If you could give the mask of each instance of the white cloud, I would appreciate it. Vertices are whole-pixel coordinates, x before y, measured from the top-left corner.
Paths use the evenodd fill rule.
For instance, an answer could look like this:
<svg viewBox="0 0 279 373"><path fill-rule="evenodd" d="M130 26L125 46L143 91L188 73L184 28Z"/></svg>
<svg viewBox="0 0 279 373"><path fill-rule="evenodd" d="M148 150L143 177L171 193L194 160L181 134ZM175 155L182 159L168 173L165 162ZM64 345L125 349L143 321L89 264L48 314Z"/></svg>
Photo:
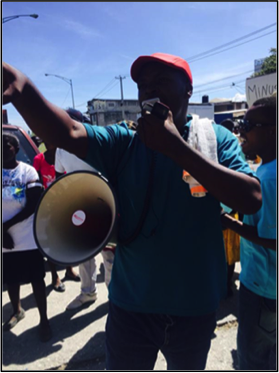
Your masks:
<svg viewBox="0 0 279 373"><path fill-rule="evenodd" d="M104 36L99 32L98 31L84 25L84 24L71 20L65 20L65 21L61 23L64 27L78 34L82 37L87 38L97 37L99 38Z"/></svg>
<svg viewBox="0 0 279 373"><path fill-rule="evenodd" d="M56 27L63 27L68 30L77 34L84 38L102 38L105 36L97 30L91 27L86 26L83 22L78 22L60 15L58 16L51 13L50 14L46 13L44 15L45 18L50 20L51 23L56 25Z"/></svg>
<svg viewBox="0 0 279 373"><path fill-rule="evenodd" d="M236 93L235 96L230 100L233 102L239 102L246 101L246 95L244 94Z"/></svg>

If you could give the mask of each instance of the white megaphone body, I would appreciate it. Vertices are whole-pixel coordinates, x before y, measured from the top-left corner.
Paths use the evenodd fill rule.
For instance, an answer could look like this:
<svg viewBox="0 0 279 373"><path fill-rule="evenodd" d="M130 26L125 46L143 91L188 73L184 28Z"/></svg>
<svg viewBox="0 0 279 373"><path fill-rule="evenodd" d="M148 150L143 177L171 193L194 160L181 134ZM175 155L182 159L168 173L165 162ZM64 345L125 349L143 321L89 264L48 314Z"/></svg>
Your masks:
<svg viewBox="0 0 279 373"><path fill-rule="evenodd" d="M65 175L56 180L43 194L37 207L34 218L34 234L35 240L39 249L43 255L55 263L61 265L76 265L85 261L96 255L109 243L116 243L117 208L116 199L114 192L108 181L99 172L91 171L77 171Z"/></svg>

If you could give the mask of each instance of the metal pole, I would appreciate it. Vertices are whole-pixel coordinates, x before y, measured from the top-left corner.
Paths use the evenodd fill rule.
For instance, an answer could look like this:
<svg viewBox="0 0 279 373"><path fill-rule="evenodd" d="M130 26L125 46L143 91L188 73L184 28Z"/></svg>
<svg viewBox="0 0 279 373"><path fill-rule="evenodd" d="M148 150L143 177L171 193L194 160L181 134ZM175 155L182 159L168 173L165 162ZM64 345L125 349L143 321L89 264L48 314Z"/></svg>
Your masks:
<svg viewBox="0 0 279 373"><path fill-rule="evenodd" d="M2 18L2 23L5 23L11 20L21 17L31 17L36 19L37 17L38 19L38 15L36 14L32 14L28 15L20 15L10 16Z"/></svg>
<svg viewBox="0 0 279 373"><path fill-rule="evenodd" d="M75 109L74 101L73 88L72 81L70 78L70 82L71 90L72 98L73 108Z"/></svg>
<svg viewBox="0 0 279 373"><path fill-rule="evenodd" d="M58 75L45 73L45 76L53 76L59 78L63 80L69 84L70 84L71 89L72 99L73 108L75 109L74 100L73 87L72 83L72 79L69 79Z"/></svg>
<svg viewBox="0 0 279 373"><path fill-rule="evenodd" d="M124 102L123 91L123 87L122 80L126 78L124 77L126 76L122 77L119 75L119 77L115 77L115 78L120 80L120 85L121 95L121 99L122 115L122 120L125 120L124 111L124 106L123 108Z"/></svg>

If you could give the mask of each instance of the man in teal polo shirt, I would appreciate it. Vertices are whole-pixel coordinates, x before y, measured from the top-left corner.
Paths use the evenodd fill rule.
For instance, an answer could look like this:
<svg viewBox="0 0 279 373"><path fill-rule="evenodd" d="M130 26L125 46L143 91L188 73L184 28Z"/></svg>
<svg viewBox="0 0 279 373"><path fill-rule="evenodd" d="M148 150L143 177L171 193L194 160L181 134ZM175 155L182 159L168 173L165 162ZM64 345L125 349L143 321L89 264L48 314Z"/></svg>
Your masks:
<svg viewBox="0 0 279 373"><path fill-rule="evenodd" d="M80 157L98 170L113 183L118 200L120 215L119 239L109 291L110 307L106 328L107 370L153 370L159 349L163 352L170 370L199 370L205 368L212 333L216 325L215 314L219 301L226 294L226 265L220 216L220 202L242 213L253 214L261 207L261 195L260 184L241 157L237 139L228 131L220 126L212 125L216 139L218 162L213 161L186 143L193 118L187 116L188 102L192 92L192 75L188 64L182 58L161 53L156 53L150 56L141 56L132 65L131 76L138 86L140 104L146 100L156 98L169 107L167 119L160 119L149 111L143 111L135 134L125 126L114 125L106 127L83 125L73 120L62 110L49 103L23 74L5 63L3 71L4 103L12 102L34 132L47 141ZM208 191L203 199L192 197L188 185L182 179L183 170L187 170Z"/></svg>

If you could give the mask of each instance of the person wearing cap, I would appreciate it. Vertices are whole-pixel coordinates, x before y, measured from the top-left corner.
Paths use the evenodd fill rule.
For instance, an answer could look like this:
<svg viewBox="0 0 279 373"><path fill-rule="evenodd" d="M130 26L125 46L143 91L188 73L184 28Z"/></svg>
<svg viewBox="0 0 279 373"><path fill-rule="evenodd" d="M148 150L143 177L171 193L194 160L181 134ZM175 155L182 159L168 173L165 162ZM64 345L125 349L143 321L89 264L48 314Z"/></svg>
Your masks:
<svg viewBox="0 0 279 373"><path fill-rule="evenodd" d="M3 104L11 102L36 134L50 142L76 155L98 170L113 183L118 201L120 218L118 240L111 281L109 287L109 312L106 327L106 370L152 370L155 364L159 349L165 355L168 370L204 370L212 334L216 325L216 312L220 299L226 296L226 263L220 216L220 202L244 214L254 214L261 206L261 194L260 183L248 166L239 155L239 147L237 139L221 126L213 125L219 162L212 161L187 143L187 137L192 125L192 117L187 115L188 102L192 92L193 79L188 63L180 57L162 53L156 53L150 56L142 56L136 59L131 68L131 77L137 83L140 106L146 100L157 98L169 108L166 119L160 119L148 110L143 110L135 133L124 126L114 125L104 127L92 126L74 121L63 111L46 100L28 78L10 65L3 63ZM183 170L187 170L208 191L204 198L193 198L188 186L182 179Z"/></svg>

